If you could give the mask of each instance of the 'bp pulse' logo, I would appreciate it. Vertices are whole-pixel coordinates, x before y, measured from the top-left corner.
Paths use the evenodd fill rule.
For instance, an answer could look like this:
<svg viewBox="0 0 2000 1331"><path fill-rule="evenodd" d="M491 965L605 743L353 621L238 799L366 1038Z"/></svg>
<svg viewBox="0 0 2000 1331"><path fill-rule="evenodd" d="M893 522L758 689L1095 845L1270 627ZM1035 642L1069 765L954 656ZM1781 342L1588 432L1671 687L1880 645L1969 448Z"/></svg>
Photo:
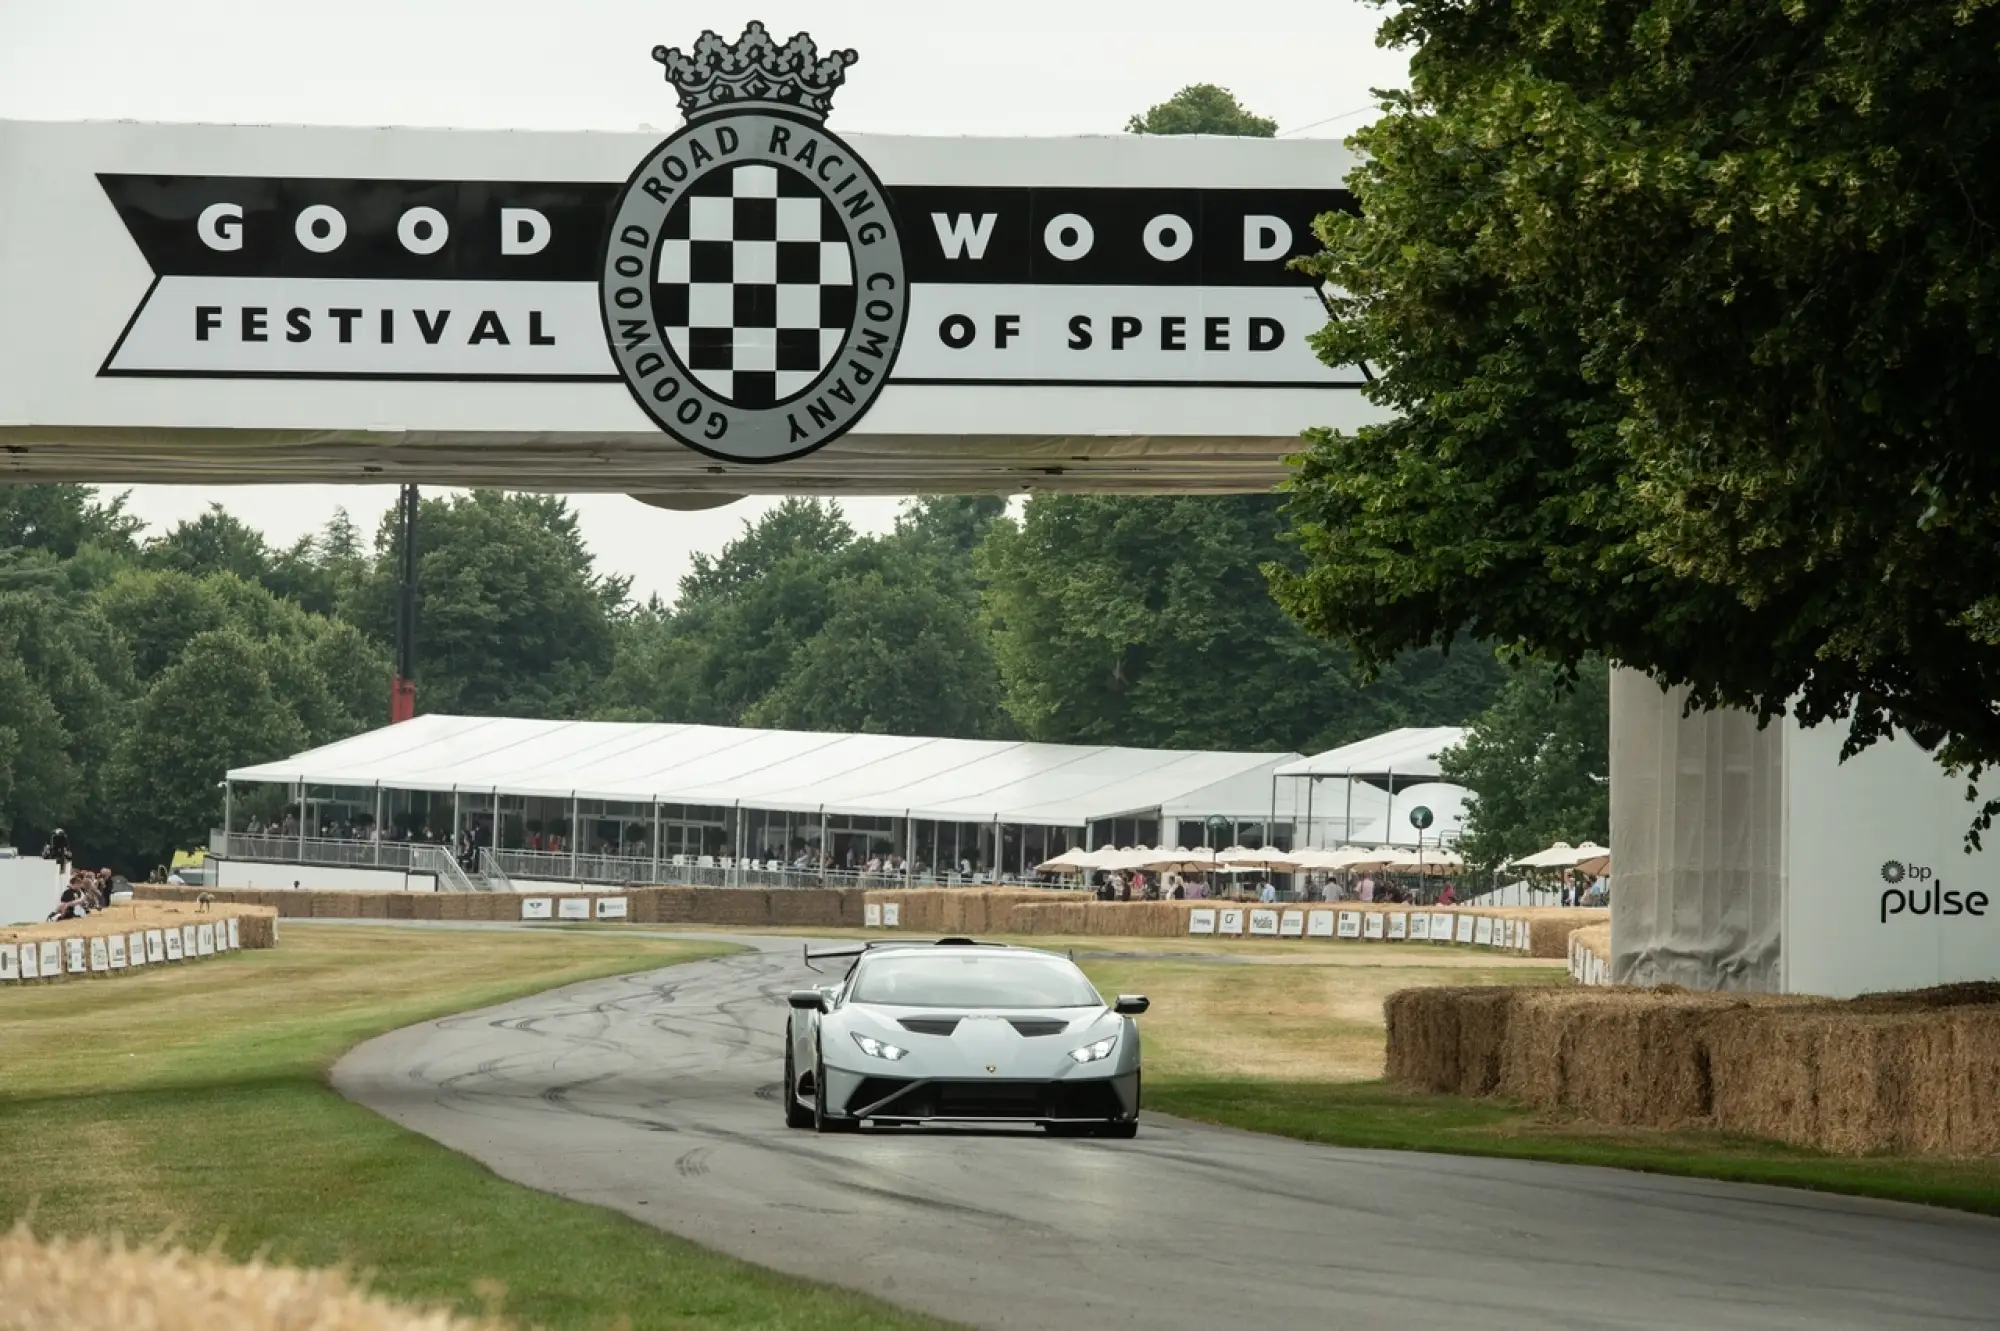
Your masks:
<svg viewBox="0 0 2000 1331"><path fill-rule="evenodd" d="M1879 923L1885 923L1893 916L1984 916L1989 902L1988 894L1977 890L1965 893L1946 889L1931 867L1897 860L1887 860L1880 867L1880 878L1888 886L1880 895Z"/></svg>
<svg viewBox="0 0 2000 1331"><path fill-rule="evenodd" d="M832 96L857 58L852 50L821 56L804 32L781 47L754 21L734 45L706 31L689 54L660 46L652 53L677 89L687 125L652 151L628 181L614 211L600 283L600 305L613 360L638 403L661 428L693 449L733 462L775 462L816 450L855 425L884 386L899 349L908 311L902 244L883 185L846 144L823 128Z"/></svg>

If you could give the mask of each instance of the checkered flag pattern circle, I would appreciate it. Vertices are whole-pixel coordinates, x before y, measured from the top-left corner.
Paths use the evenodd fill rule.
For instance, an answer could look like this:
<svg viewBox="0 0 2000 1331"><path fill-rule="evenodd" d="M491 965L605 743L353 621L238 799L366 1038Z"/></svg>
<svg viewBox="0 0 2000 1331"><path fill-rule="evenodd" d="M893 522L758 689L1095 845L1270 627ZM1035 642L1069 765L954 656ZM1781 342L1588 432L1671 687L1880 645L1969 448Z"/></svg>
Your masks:
<svg viewBox="0 0 2000 1331"><path fill-rule="evenodd" d="M663 226L655 271L654 306L663 338L690 374L718 398L742 408L769 408L809 388L834 358L851 327L856 306L852 255L837 208L805 175L788 167L760 164L713 170L694 182L669 211Z"/></svg>

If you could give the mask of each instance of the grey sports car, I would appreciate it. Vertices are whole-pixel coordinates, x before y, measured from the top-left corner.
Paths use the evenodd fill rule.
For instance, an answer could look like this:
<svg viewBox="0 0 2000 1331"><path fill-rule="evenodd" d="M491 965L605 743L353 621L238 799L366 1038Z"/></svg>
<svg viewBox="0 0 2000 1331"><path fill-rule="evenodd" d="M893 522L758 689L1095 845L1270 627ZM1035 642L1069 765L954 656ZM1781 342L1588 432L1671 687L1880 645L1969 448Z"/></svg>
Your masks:
<svg viewBox="0 0 2000 1331"><path fill-rule="evenodd" d="M840 983L791 992L785 1056L786 1124L826 1132L855 1130L863 1124L905 1125L937 1122L1039 1124L1054 1134L1130 1137L1136 1135L1141 1083L1140 1040L1134 1017L1149 1007L1144 996L1122 995L1108 1005L1072 960L1054 953L948 938L932 943L878 943L806 954L808 962L831 957L853 958Z"/></svg>

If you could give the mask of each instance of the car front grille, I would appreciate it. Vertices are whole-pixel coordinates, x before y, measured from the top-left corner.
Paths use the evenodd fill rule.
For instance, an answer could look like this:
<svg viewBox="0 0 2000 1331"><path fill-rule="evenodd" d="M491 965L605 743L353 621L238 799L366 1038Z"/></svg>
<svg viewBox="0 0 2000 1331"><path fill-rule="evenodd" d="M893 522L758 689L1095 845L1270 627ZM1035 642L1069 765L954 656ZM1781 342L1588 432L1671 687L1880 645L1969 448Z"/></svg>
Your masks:
<svg viewBox="0 0 2000 1331"><path fill-rule="evenodd" d="M849 1102L849 1112L862 1111L892 1096L898 1097L880 1107L881 1116L898 1118L1047 1119L1110 1119L1124 1111L1109 1081L1051 1082L942 1080L917 1083L897 1078L869 1077L862 1080Z"/></svg>

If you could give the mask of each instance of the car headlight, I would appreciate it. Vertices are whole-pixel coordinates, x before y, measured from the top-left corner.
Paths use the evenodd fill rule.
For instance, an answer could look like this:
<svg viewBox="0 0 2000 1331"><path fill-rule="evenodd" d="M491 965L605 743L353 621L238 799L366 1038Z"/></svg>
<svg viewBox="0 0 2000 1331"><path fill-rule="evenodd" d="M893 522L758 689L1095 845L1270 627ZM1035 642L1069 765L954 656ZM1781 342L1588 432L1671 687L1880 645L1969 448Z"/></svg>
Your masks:
<svg viewBox="0 0 2000 1331"><path fill-rule="evenodd" d="M878 1039L856 1032L852 1037L866 1055L891 1061L899 1060L907 1056L908 1051Z"/></svg>
<svg viewBox="0 0 2000 1331"><path fill-rule="evenodd" d="M1071 1051L1069 1056L1078 1064L1085 1064L1110 1057L1117 1047L1118 1040L1115 1035Z"/></svg>

